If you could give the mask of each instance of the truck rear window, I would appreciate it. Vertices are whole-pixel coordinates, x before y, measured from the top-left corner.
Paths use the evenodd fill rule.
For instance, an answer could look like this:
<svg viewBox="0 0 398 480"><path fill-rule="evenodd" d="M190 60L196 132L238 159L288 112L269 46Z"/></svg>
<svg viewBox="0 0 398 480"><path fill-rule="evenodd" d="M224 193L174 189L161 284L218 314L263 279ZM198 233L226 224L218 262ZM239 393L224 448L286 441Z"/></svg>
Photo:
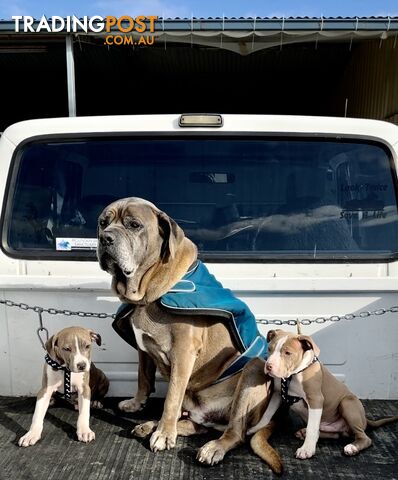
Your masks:
<svg viewBox="0 0 398 480"><path fill-rule="evenodd" d="M376 143L354 140L253 137L158 137L96 138L38 141L27 144L16 153L13 172L10 180L3 224L3 249L13 256L23 258L68 258L95 259L97 219L103 208L116 199L132 196L148 199L176 220L198 247L203 259L218 261L303 259L307 261L385 258L392 258L398 249L398 225L395 178L392 158L386 147Z"/></svg>

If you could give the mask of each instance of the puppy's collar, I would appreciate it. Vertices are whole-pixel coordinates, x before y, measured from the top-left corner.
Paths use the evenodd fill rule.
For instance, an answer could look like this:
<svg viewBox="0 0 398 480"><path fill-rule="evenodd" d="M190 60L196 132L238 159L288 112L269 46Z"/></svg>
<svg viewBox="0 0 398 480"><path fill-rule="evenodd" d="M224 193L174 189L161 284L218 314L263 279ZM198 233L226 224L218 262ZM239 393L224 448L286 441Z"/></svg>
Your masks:
<svg viewBox="0 0 398 480"><path fill-rule="evenodd" d="M288 378L290 378L294 375L296 375L304 371L308 368L313 364L319 361L319 359L315 354L311 362L305 367L301 370L297 371L299 372L295 372Z"/></svg>
<svg viewBox="0 0 398 480"><path fill-rule="evenodd" d="M308 368L313 364L319 361L318 357L314 356L312 360L309 365L308 365L300 371L296 372L289 377L287 378L281 378L281 393L282 401L285 405L290 406L296 403L302 399L301 397L294 396L288 395L288 392L289 386L293 376L298 374L302 372Z"/></svg>
<svg viewBox="0 0 398 480"><path fill-rule="evenodd" d="M53 370L60 370L64 371L64 397L68 399L72 398L71 397L71 372L67 367L63 366L59 363L51 358L48 353L45 356L45 360L47 364L53 368Z"/></svg>

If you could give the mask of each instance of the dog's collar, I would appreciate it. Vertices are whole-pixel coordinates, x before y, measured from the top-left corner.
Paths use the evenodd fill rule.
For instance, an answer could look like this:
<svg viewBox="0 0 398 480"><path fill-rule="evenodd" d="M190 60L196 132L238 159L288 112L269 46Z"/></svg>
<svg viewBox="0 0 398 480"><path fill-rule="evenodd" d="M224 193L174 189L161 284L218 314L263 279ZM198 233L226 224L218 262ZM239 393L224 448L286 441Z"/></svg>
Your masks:
<svg viewBox="0 0 398 480"><path fill-rule="evenodd" d="M297 372L296 372L289 377L287 378L281 378L281 393L282 401L285 405L290 406L296 403L302 399L301 397L294 396L288 395L288 392L289 386L293 376L298 374L302 372L308 368L313 364L319 361L318 357L314 356L311 362L311 363L301 370Z"/></svg>
<svg viewBox="0 0 398 480"><path fill-rule="evenodd" d="M319 361L319 359L315 354L311 362L305 367L297 372L295 372L288 378L290 378L294 375L296 375L304 371L310 367L313 364Z"/></svg>
<svg viewBox="0 0 398 480"><path fill-rule="evenodd" d="M65 398L70 399L71 397L71 372L67 367L63 366L59 363L51 358L48 353L45 356L45 360L47 364L53 368L53 370L60 370L64 371L64 394Z"/></svg>

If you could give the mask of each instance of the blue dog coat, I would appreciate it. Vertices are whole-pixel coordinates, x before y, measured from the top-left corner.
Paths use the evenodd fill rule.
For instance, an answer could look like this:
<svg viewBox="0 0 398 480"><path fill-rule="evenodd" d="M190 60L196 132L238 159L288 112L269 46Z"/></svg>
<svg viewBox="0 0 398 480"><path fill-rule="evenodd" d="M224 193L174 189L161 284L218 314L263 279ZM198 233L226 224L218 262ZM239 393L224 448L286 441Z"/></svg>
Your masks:
<svg viewBox="0 0 398 480"><path fill-rule="evenodd" d="M255 317L244 302L234 296L231 290L224 288L208 270L202 262L198 261L171 290L161 297L158 301L163 308L175 314L190 315L206 315L218 317L224 322L228 329L235 345L241 354L221 375L216 382L217 383L241 371L246 363L251 359L257 357L265 357L267 350L267 341L258 331ZM134 309L134 305L128 304L122 304L118 309L115 322L118 318L125 317Z"/></svg>

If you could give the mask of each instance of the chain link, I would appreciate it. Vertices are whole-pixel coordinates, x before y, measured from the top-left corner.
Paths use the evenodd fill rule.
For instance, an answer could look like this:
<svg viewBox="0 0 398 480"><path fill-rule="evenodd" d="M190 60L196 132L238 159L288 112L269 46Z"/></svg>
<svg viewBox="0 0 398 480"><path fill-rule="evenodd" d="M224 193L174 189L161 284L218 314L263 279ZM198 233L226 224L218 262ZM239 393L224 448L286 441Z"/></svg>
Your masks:
<svg viewBox="0 0 398 480"><path fill-rule="evenodd" d="M327 317L319 317L312 319L308 319L308 318L296 320L292 319L283 320L277 319L257 319L257 323L264 325L295 325L299 323L304 326L307 326L313 324L323 324L327 322L337 322L343 320L352 320L356 318L366 318L372 316L378 316L383 315L387 313L398 313L398 306L394 306L390 308L380 308L374 311L365 311L358 313L350 313L342 315L334 315Z"/></svg>
<svg viewBox="0 0 398 480"><path fill-rule="evenodd" d="M34 307L34 309L32 309L38 313L39 321L40 326L39 327L36 332L39 340L43 348L44 349L45 349L45 345L49 338L49 333L48 329L43 326L43 320L42 318L43 308L39 307ZM25 304L24 303L24 307L27 306L28 308L22 308L25 310L27 310L29 307Z"/></svg>
<svg viewBox="0 0 398 480"><path fill-rule="evenodd" d="M116 314L99 313L91 312L78 311L74 311L67 309L63 310L54 308L55 307L46 308L38 306L30 306L25 303L20 303L9 300L0 300L0 304L3 304L9 307L15 307L20 308L23 310L31 310L39 314L39 318L41 319L41 313L47 313L51 315L57 315L76 316L83 317L108 318L114 319L116 316ZM42 322L41 325L42 328Z"/></svg>
<svg viewBox="0 0 398 480"><path fill-rule="evenodd" d="M356 318L366 318L372 316L379 316L388 313L398 313L398 306L394 306L389 308L380 308L374 311L363 311L359 313L350 313L342 315L334 315L327 317L317 317L313 319L304 318L299 320L295 319L289 319L285 320L277 319L256 319L257 323L264 325L275 325L280 326L284 325L295 326L298 322L304 326L314 324L323 324L327 322L337 322L343 320L352 320ZM47 308L36 306L30 306L25 303L20 302L20 303L9 300L0 300L0 304L3 304L9 307L16 307L26 311L31 310L39 315L40 326L40 330L47 330L43 327L42 320L42 313L47 313L51 315L58 315L75 316L87 318L98 318L103 319L108 318L115 319L116 314L101 313L80 311L74 311L67 309L57 309L53 307Z"/></svg>

